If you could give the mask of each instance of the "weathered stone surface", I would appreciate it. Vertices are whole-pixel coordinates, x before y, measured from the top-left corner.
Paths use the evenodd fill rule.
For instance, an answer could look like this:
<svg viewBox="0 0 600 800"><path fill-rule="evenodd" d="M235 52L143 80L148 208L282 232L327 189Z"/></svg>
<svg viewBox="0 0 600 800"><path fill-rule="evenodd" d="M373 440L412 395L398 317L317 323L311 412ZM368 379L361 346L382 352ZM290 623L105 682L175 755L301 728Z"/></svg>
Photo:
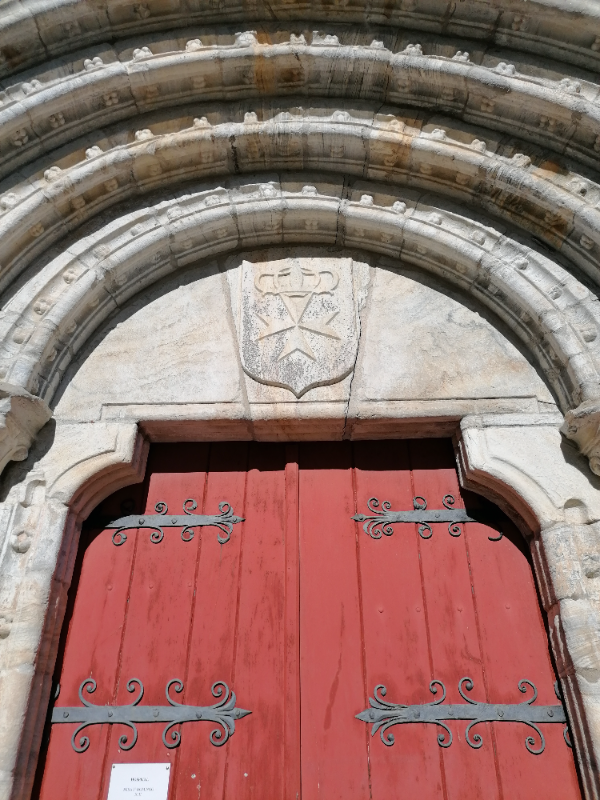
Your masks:
<svg viewBox="0 0 600 800"><path fill-rule="evenodd" d="M46 403L39 398L33 396L20 387L0 382L0 473L10 460L23 461L28 456L28 449L38 432L51 417L51 412Z"/></svg>
<svg viewBox="0 0 600 800"><path fill-rule="evenodd" d="M518 349L481 313L448 296L446 288L427 280L418 272L376 269L374 277L368 312L365 316L365 332L357 375L357 401L414 401L512 398L534 412L554 407L554 402L545 384Z"/></svg>
<svg viewBox="0 0 600 800"><path fill-rule="evenodd" d="M600 403L589 401L582 404L578 408L568 411L565 417L565 421L561 429L565 436L577 443L580 450L589 460L590 467L595 474L600 475Z"/></svg>
<svg viewBox="0 0 600 800"><path fill-rule="evenodd" d="M234 120L222 108L212 114L210 121L176 113L175 118L138 131L122 130L112 136L100 135L94 147L73 146L56 161L38 162L34 180L21 180L17 171L0 199L0 238L6 269L0 280L3 290L28 264L64 234L63 223L73 229L116 200L155 190L157 186L180 185L183 180L254 173L266 162L275 169L318 170L324 157L335 155L328 168L331 173L361 177L386 184L406 184L453 198L535 235L554 248L560 249L595 281L599 263L598 205L600 186L590 177L582 177L575 162L557 175L524 154L502 146L502 138L495 134L474 140L471 126L452 121L425 124L409 115L377 113L366 119L361 110L340 112L332 101L320 100L318 106L305 109L289 106L282 100L275 105L265 102L251 105L259 111L239 112ZM596 150L592 147L590 167L596 164ZM514 210L527 207L527 215Z"/></svg>
<svg viewBox="0 0 600 800"><path fill-rule="evenodd" d="M482 484L492 489L495 480L503 486L498 496L503 493L511 498L505 505L510 513L510 505L522 514L530 531L545 529L566 519L576 523L594 523L600 521L600 479L583 469L583 458L573 445L561 441L560 426L560 415L507 414L499 415L466 416L461 423L461 441L466 445L465 456L468 460L467 470L473 477L480 473ZM561 458L549 458L549 453L559 453ZM496 470L490 469L493 461Z"/></svg>
<svg viewBox="0 0 600 800"><path fill-rule="evenodd" d="M50 0L39 4L35 21L18 0L10 0L3 4L2 35L19 45L10 50L2 66L4 75L43 60L49 54L68 53L79 47L148 31L164 30L167 25L175 28L174 37L180 33L177 29L193 24L212 25L225 22L234 23L234 29L239 31L239 23L255 22L267 23L273 18L293 21L302 25L309 19L321 24L375 22L388 26L390 33L397 35L397 28L418 32L446 32L448 18L452 17L452 29L458 37L504 46L529 53L533 52L571 64L576 64L593 69L598 63L597 50L593 47L599 12L594 0L538 0L534 3L523 0L496 0L492 3L470 3L468 9L457 9L447 0L433 0L424 9L411 0L391 9L381 1L370 5L340 3L333 6L318 1L303 3L300 9L283 0L273 3L270 14L265 18L263 9L246 9L238 4L218 3L199 9L193 3L167 2L156 5L141 3L126 7L116 0L92 9L88 3L71 4L66 0ZM240 38L239 43L248 46L258 41Z"/></svg>
<svg viewBox="0 0 600 800"><path fill-rule="evenodd" d="M552 411L556 406L545 384L521 352L480 312L460 300L460 295L448 296L446 286L419 272L372 266L343 252L305 248L297 259L282 259L280 248L245 254L223 261L224 276L216 265L186 272L185 281L170 281L133 299L102 328L70 369L54 413L59 420L87 421L125 418L136 421L192 415L199 406L218 403L224 419L246 419L259 425L283 416L289 422L343 415L357 435L362 415L386 419L435 406L434 414L459 418L462 413L498 410L527 411ZM255 283L280 292L273 282L273 275L289 281L293 266L304 271L304 278L327 290L336 285L324 306L304 288L289 293L308 309L317 300L305 333L302 314L297 315L303 337L292 338L294 320L280 295L257 292ZM313 370L306 385L285 385L281 352L294 354L294 348L303 348L297 360ZM269 348L260 349L262 335L280 325ZM345 302L345 317L338 312ZM360 341L360 358L354 371Z"/></svg>
<svg viewBox="0 0 600 800"><path fill-rule="evenodd" d="M5 305L4 344L0 341L0 355L7 378L50 400L73 356L108 315L134 295L179 268L220 253L283 242L292 248L306 242L309 223L311 240L333 247L340 237L346 244L395 259L401 247L402 259L448 280L499 315L525 344L563 407L600 396L600 349L595 318L595 301L590 292L558 264L513 240L509 241L491 226L484 227L453 210L435 213L430 204L409 194L405 203L379 190L377 199L358 190L351 201L340 200L341 186L329 180L321 192L311 184L302 186L289 175L284 183L271 182L193 193L125 216L80 241L67 252L51 260L35 278L36 293L19 292Z"/></svg>
<svg viewBox="0 0 600 800"><path fill-rule="evenodd" d="M143 417L143 406L225 403L238 403L242 401L236 342L232 328L228 297L223 277L214 265L198 271L175 287L170 283L135 299L114 317L74 366L65 392L56 409L58 418L81 421L99 420L105 414L117 417L120 407L136 405Z"/></svg>

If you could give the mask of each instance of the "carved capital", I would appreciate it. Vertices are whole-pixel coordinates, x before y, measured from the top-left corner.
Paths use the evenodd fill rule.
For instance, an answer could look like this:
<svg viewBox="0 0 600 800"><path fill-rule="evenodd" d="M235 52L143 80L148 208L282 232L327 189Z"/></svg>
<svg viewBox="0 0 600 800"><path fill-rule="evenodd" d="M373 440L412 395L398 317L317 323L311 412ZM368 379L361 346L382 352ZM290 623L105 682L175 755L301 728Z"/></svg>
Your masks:
<svg viewBox="0 0 600 800"><path fill-rule="evenodd" d="M20 387L0 382L0 474L10 460L21 461L27 458L29 448L37 433L50 418L53 414L47 404L39 398L32 395Z"/></svg>
<svg viewBox="0 0 600 800"><path fill-rule="evenodd" d="M561 432L569 439L577 444L582 454L588 458L591 469L596 475L600 475L600 401L592 400L583 403L575 409L567 412L564 423L561 428Z"/></svg>

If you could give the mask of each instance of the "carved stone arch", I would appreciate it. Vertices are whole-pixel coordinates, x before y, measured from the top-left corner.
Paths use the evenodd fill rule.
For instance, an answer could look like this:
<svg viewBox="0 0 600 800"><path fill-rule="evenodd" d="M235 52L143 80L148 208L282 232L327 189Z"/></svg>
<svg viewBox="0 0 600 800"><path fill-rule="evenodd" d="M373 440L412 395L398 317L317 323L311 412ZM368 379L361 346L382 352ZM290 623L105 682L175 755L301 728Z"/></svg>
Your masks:
<svg viewBox="0 0 600 800"><path fill-rule="evenodd" d="M598 396L597 357L597 311L587 289L557 264L489 227L423 202L409 201L412 207L372 187L382 205L374 202L372 195L356 191L353 200L341 201L329 184L321 195L314 187L290 190L272 183L229 190L208 191L160 204L155 209L135 212L80 242L76 250L52 261L35 279L34 286L26 285L6 306L3 337L4 379L13 387L50 399L70 359L105 316L135 292L182 265L223 251L271 243L316 241L326 244L345 244L402 259L442 275L497 313L521 338L548 377L564 411L580 406L585 413ZM320 220L308 230L306 219L317 210ZM13 439L4 441L14 451ZM30 440L46 416L29 435ZM593 458L593 446L585 452Z"/></svg>
<svg viewBox="0 0 600 800"><path fill-rule="evenodd" d="M600 390L594 331L599 323L586 290L562 268L534 252L459 214L442 213L423 202L412 207L389 196L386 205L375 203L371 194L357 195L356 200L342 201L334 193L322 194L310 186L298 191L270 183L236 189L203 192L159 204L153 209L133 213L79 243L76 252L53 260L35 279L36 290L21 291L8 303L4 333L5 379L49 400L70 358L110 310L137 291L183 264L219 253L268 244L314 242L349 245L402 259L441 274L490 307L516 331L546 372L565 409L597 397ZM306 219L316 213L318 218L308 229Z"/></svg>
<svg viewBox="0 0 600 800"><path fill-rule="evenodd" d="M0 74L4 76L79 47L88 46L114 38L118 39L170 28L176 29L194 25L235 24L276 20L289 24L304 25L308 19L318 27L333 21L357 26L365 23L393 29L407 29L416 34L435 32L473 40L550 57L566 65L572 64L597 70L599 60L593 32L597 22L597 9L587 0L566 4L564 0L541 0L532 5L524 0L512 0L508 8L504 2L470 4L468 10L457 8L448 0L438 0L424 10L411 0L397 4L392 8L381 2L375 4L304 2L295 5L283 0L273 3L268 14L258 5L249 7L237 3L216 2L208 9L189 2L174 7L155 7L150 3L140 3L124 8L119 2L109 3L107 8L90 10L88 4L68 2L40 4L35 13L37 24L33 24L32 13L14 0L7 7L0 32L21 45L6 55Z"/></svg>
<svg viewBox="0 0 600 800"><path fill-rule="evenodd" d="M298 97L312 105L324 96L343 102L344 107L364 101L401 113L406 106L432 109L476 127L483 138L498 131L513 136L517 127L520 139L566 155L595 170L598 115L595 84L581 80L557 79L553 73L531 76L504 62L477 65L464 56L425 55L417 44L394 53L376 39L371 43L343 45L335 35L320 37L315 32L309 45L303 36L275 44L259 43L253 31L231 37L231 44L202 44L199 39L191 39L183 50L169 50L176 43L148 41L156 53L141 41L124 53L106 49L92 59L78 59L66 75L62 64L44 75L44 80L23 81L10 87L0 111L0 177L72 140L74 134L86 134L120 120L135 120L141 113L193 103L206 103ZM260 79L265 61L269 66L269 80ZM358 86L352 78L355 73L363 76Z"/></svg>
<svg viewBox="0 0 600 800"><path fill-rule="evenodd" d="M247 113L245 122L225 122L212 126L203 118L177 132L153 134L148 128L137 132L130 142L104 152L98 147L88 149L84 161L53 166L35 181L21 182L3 197L6 210L0 216L0 246L4 254L0 279L0 288L6 289L33 261L64 236L66 226L72 231L110 206L134 196L196 179L213 181L218 176L252 174L259 170L321 170L375 180L395 187L404 196L407 187L438 193L455 201L465 202L543 241L597 283L600 269L600 184L572 173L557 175L533 167L530 158L522 154L509 157L488 151L482 140L460 139L460 132L436 128L420 130L388 114L365 120L356 112L326 110L322 113L296 111L282 113L260 122L254 113Z"/></svg>

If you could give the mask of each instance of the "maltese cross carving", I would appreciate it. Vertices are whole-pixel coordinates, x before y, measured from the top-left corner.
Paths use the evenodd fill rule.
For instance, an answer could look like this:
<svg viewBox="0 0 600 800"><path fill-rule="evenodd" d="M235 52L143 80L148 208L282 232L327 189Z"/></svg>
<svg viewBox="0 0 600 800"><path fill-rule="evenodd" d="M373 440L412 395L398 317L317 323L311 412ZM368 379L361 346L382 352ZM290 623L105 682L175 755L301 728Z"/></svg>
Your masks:
<svg viewBox="0 0 600 800"><path fill-rule="evenodd" d="M312 388L342 380L353 368L358 343L356 302L354 297L351 259L305 257L285 259L256 264L244 261L242 267L241 315L239 329L242 360L245 371L258 382L285 387L299 397Z"/></svg>
<svg viewBox="0 0 600 800"><path fill-rule="evenodd" d="M340 312L334 311L320 318L304 318L313 296L323 294L332 295L339 283L339 275L332 270L324 270L316 271L300 264L294 259L277 271L260 273L255 280L256 289L265 296L269 294L280 297L289 315L287 319L258 316L265 325L265 329L259 337L261 339L281 333L287 333L282 349L276 359L280 361L296 352L302 353L314 361L318 360L305 333L310 332L317 335L339 340L340 337L331 323Z"/></svg>

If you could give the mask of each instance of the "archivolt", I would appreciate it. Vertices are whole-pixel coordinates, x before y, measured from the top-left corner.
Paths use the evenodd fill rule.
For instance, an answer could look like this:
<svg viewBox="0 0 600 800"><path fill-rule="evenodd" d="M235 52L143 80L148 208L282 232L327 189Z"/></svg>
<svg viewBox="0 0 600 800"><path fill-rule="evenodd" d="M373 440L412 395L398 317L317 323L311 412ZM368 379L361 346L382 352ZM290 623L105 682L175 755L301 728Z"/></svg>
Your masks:
<svg viewBox="0 0 600 800"><path fill-rule="evenodd" d="M341 46L337 36L313 36L309 46L302 35L280 44L259 44L252 32L238 34L234 44L203 46L199 39L188 41L185 51L153 53L147 46L136 48L123 63L113 50L70 66L77 73L64 75L64 64L45 74L42 81L33 79L6 89L0 109L0 176L73 138L115 121L135 117L138 113L190 102L231 101L254 97L279 97L298 95L306 99L325 96L439 110L482 128L507 133L568 155L596 170L600 148L598 86L565 77L559 81L517 73L515 66L500 62L488 67L468 62L468 55L460 52L452 58L423 54L420 45L409 45L403 52L394 54L375 39L371 46Z"/></svg>
<svg viewBox="0 0 600 800"><path fill-rule="evenodd" d="M486 151L481 141L467 143L450 139L442 128L421 132L392 117L360 119L340 110L324 118L296 111L292 114L285 112L271 121L259 122L255 114L247 114L245 122L210 126L206 120L196 120L193 127L173 134L155 135L148 129L137 132L134 141L105 153L96 147L88 151L86 160L63 170L56 166L46 171L44 178L2 198L6 212L0 218L0 248L3 254L0 289L6 289L34 258L65 233L65 225L72 229L107 206L129 196L186 180L252 172L262 169L322 170L325 163L330 171L383 181L393 185L428 190L475 203L477 207L538 237L583 269L595 283L600 283L600 186L573 176L559 176L532 166L527 156L503 157Z"/></svg>
<svg viewBox="0 0 600 800"><path fill-rule="evenodd" d="M149 0L126 4L119 0L91 4L80 0L42 0L33 7L16 0L9 0L3 4L0 26L0 40L9 43L1 49L0 75L6 75L52 57L100 42L169 28L255 21L290 21L302 25L307 21L381 25L388 31L410 29L429 33L448 34L498 46L504 46L597 70L600 63L600 54L597 46L598 10L595 0L487 0L462 4L449 0L429 0L426 7L414 0L373 0L369 3L359 0L274 0L264 4L256 0L209 0L205 3L197 0L174 0L158 4Z"/></svg>
<svg viewBox="0 0 600 800"><path fill-rule="evenodd" d="M82 0L41 0L36 5L4 0L0 25L0 74L8 74L68 50L69 56L7 83L0 93L0 175L23 166L4 181L0 205L0 289L7 298L0 321L0 375L13 382L7 394L24 387L49 400L72 354L113 306L164 273L224 248L310 239L378 250L440 272L476 296L512 325L538 359L569 418L568 434L586 451L600 448L600 412L596 300L577 278L530 248L502 236L504 220L557 251L587 275L588 283L600 284L600 186L592 179L600 150L597 71L600 60L599 11L589 0L471 0L428 0L426 11L418 0L274 0L266 6L252 0L186 0L87 3ZM243 188L226 192L227 202L205 207L196 196L123 218L68 250L36 273L35 259L66 233L122 199L187 180L256 173L267 170L304 170L304 178L281 178L275 198L247 198ZM319 181L323 218L312 216L312 201L298 192L311 169L372 181L373 205L335 178ZM463 214L423 205L418 193L432 190L497 218L492 227L468 220ZM218 103L197 121L183 110L178 121L171 107L197 101ZM212 215L223 215L212 243L196 226ZM290 108L307 100L321 107L343 102L345 110L309 112ZM400 105L445 115L428 125L422 111L397 113ZM233 122L241 101L256 103L243 121ZM233 34L235 20L251 23L257 32ZM175 221L176 208L201 204ZM328 33L317 33L313 21L327 24ZM120 37L141 36L138 40L116 45ZM83 134L92 134L94 141L72 141ZM488 43L511 50L487 52ZM99 126L117 124L106 136ZM201 21L202 31L183 28ZM385 102L395 114L381 114Z"/></svg>
<svg viewBox="0 0 600 800"><path fill-rule="evenodd" d="M548 377L564 408L600 397L600 349L597 342L600 316L586 289L563 269L542 256L458 214L443 213L419 203L409 210L405 203L386 196L384 187L372 186L378 202L367 192L356 201L340 200L341 185L324 195L309 185L299 190L298 179L290 178L287 184L266 183L190 194L123 217L48 264L6 307L1 349L3 378L50 401L63 373L74 354L108 314L138 291L181 266L227 251L276 244L319 243L360 248L398 258L443 276L495 311L517 332Z"/></svg>

